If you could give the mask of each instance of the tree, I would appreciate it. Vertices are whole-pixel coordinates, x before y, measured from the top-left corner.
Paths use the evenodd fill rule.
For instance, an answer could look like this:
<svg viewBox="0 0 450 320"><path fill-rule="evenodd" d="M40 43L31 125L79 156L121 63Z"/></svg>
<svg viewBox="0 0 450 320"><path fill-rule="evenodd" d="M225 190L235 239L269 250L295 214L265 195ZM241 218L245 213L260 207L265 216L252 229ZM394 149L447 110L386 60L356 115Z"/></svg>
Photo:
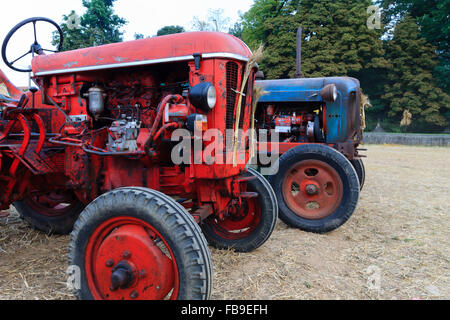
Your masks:
<svg viewBox="0 0 450 320"><path fill-rule="evenodd" d="M231 19L224 16L224 9L209 9L206 19L202 19L197 16L194 17L192 22L193 30L196 31L216 31L225 32L229 31Z"/></svg>
<svg viewBox="0 0 450 320"><path fill-rule="evenodd" d="M384 90L386 70L391 66L385 58L382 37L383 29L369 29L367 23L371 15L367 9L373 4L371 0L343 0L339 1L327 0L287 0L283 1L267 0L256 0L254 5L248 12L243 15L243 28L242 39L254 49L261 43L266 47L265 58L259 66L268 78L290 78L296 75L296 36L298 27L303 26L302 73L306 77L352 76L360 80L364 93L369 96L373 106L367 113L369 124L385 115L386 107L381 100Z"/></svg>
<svg viewBox="0 0 450 320"><path fill-rule="evenodd" d="M308 77L333 76L360 76L362 71L372 69L387 67L386 62L383 58L384 51L382 47L381 34L382 30L370 30L367 26L367 8L372 4L371 0L344 0L340 1L326 0L287 0L283 1L265 0L257 0L252 8L243 17L243 40L253 48L262 42L266 47L265 59L260 66L269 78L287 78L295 76L296 36L298 27L302 26L304 30L302 55L303 61L302 71Z"/></svg>
<svg viewBox="0 0 450 320"><path fill-rule="evenodd" d="M407 14L396 26L393 39L386 44L386 54L392 65L387 74L388 82L384 89L385 93L382 98L388 107L388 117L396 121L401 121L404 110L408 109L415 121L416 127L428 131L439 128L444 128L449 124L450 96L437 86L433 77L433 69L438 63L436 48L430 45L420 34L419 27L414 18Z"/></svg>
<svg viewBox="0 0 450 320"><path fill-rule="evenodd" d="M294 11L294 7L299 4L297 2L291 3L293 1L264 0L255 0L254 4L250 10L242 16L242 37L251 48L257 48L262 43L266 43L269 34L264 25L265 21L281 16L285 16ZM282 11L283 8L287 8Z"/></svg>
<svg viewBox="0 0 450 320"><path fill-rule="evenodd" d="M450 77L447 76L450 72L450 44L449 40L450 36L450 0L380 0L379 3L383 6L385 14L385 22L393 25L407 15L415 19L419 26L421 35L427 39L429 43L436 47L439 55L439 63L435 68L434 72L437 80L437 84L448 93L450 93Z"/></svg>
<svg viewBox="0 0 450 320"><path fill-rule="evenodd" d="M157 31L157 36L160 36L174 34L181 33L185 32L185 31L184 27L180 26L166 26Z"/></svg>
<svg viewBox="0 0 450 320"><path fill-rule="evenodd" d="M212 31L212 28L210 24L205 20L203 20L196 16L194 16L192 23L192 27L194 31Z"/></svg>
<svg viewBox="0 0 450 320"><path fill-rule="evenodd" d="M63 15L63 21L60 25L63 32L64 39L63 44L61 51L66 51L86 47L88 46L85 37L82 32L81 19L76 13L73 9L69 15ZM59 43L59 34L55 32L53 35L53 44L55 45Z"/></svg>
<svg viewBox="0 0 450 320"><path fill-rule="evenodd" d="M213 30L216 31L227 32L230 28L231 19L230 18L225 16L224 14L224 10L222 9L210 9L208 13L208 20L213 27Z"/></svg>
<svg viewBox="0 0 450 320"><path fill-rule="evenodd" d="M113 8L115 0L82 0L83 5L87 10L79 19L75 19L76 14L73 10L69 15L63 15L63 22L61 25L64 35L64 42L62 51L72 50L87 47L95 46L123 41L123 34L120 30L127 22L122 18L115 14ZM74 24L74 20L79 20L79 23Z"/></svg>
<svg viewBox="0 0 450 320"><path fill-rule="evenodd" d="M242 27L242 23L238 22L236 22L233 27L230 28L228 32L230 34L236 37L241 38L242 36L243 31Z"/></svg>

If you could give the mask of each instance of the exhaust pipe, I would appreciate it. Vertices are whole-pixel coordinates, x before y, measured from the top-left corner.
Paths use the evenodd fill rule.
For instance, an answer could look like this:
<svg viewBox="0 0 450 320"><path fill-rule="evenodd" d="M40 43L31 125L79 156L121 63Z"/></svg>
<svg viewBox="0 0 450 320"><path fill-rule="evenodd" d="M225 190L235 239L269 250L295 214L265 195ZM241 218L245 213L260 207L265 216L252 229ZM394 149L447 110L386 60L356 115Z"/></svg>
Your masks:
<svg viewBox="0 0 450 320"><path fill-rule="evenodd" d="M298 28L297 37L297 48L296 67L296 78L301 78L303 77L302 70L302 47L303 31L302 27L300 27Z"/></svg>

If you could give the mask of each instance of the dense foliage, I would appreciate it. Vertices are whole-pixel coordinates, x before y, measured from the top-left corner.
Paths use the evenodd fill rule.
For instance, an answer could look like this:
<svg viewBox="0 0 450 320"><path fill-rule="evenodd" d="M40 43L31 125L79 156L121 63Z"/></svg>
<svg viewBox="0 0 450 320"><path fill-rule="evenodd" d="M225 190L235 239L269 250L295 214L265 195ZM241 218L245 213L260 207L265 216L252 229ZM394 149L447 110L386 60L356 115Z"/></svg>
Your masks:
<svg viewBox="0 0 450 320"><path fill-rule="evenodd" d="M173 34L181 33L185 32L185 31L184 27L180 26L176 25L178 26L166 26L158 30L157 35L158 36L168 35Z"/></svg>
<svg viewBox="0 0 450 320"><path fill-rule="evenodd" d="M450 102L448 93L449 69L449 54L448 41L450 26L448 19L450 7L450 0L382 0L378 1L364 0L255 0L254 6L242 17L242 38L254 49L262 43L266 47L265 58L260 66L268 78L290 78L295 76L296 34L298 26L303 27L302 72L305 77L352 76L359 79L364 92L369 95L373 106L368 112L369 127L374 127L379 120L387 130L401 131L400 123L405 110L409 110L412 115L412 124L410 130L427 132L441 131L450 124ZM368 28L368 22L371 18L369 7L376 3L382 7L384 28Z"/></svg>
<svg viewBox="0 0 450 320"><path fill-rule="evenodd" d="M415 20L419 27L421 36L427 39L429 43L436 47L439 57L439 61L434 70L434 74L443 89L450 94L450 77L448 76L450 72L450 47L449 43L450 33L450 0L380 0L380 4L385 8L385 23L391 23L403 19L407 15Z"/></svg>
<svg viewBox="0 0 450 320"><path fill-rule="evenodd" d="M123 40L123 34L119 29L126 24L126 20L115 14L113 8L115 0L82 0L83 5L87 10L80 18L74 10L68 15L64 15L61 27L64 33L64 38L63 51L71 50L93 46L119 42Z"/></svg>
<svg viewBox="0 0 450 320"><path fill-rule="evenodd" d="M414 119L421 121L415 121L417 129L426 130L427 126L432 129L446 126L448 122L446 115L450 110L450 98L442 89L438 87L433 76L433 69L439 62L433 46L420 36L419 28L412 17L407 15L396 26L393 39L386 43L386 55L391 64L386 76L387 80L384 89L384 94L381 98L386 107L384 111L388 117L400 121L403 113L406 109L410 111Z"/></svg>
<svg viewBox="0 0 450 320"><path fill-rule="evenodd" d="M303 27L303 48L302 52L303 62L302 70L306 77L357 75L364 69L381 67L385 65L380 30L368 30L366 25L367 19L366 9L371 4L370 0L345 0L341 1L327 0L295 0L287 1L257 0L251 10L244 15L244 22L243 39L253 47L263 43L266 47L266 60L261 64L269 78L283 78L295 76L296 34L299 26ZM268 11L267 15L260 11Z"/></svg>

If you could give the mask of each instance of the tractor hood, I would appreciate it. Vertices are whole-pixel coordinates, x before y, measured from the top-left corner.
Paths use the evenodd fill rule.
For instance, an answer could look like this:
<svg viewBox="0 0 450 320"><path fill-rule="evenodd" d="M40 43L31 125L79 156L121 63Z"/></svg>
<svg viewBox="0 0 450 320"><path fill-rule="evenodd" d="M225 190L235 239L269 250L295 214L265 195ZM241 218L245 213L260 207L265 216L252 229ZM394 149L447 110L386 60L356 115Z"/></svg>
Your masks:
<svg viewBox="0 0 450 320"><path fill-rule="evenodd" d="M38 77L50 75L110 69L128 67L193 60L195 54L200 53L203 59L214 58L229 58L241 61L248 61L251 55L250 49L239 39L228 34L217 32L191 32L158 37L106 45L47 55L36 56L31 63L34 75Z"/></svg>
<svg viewBox="0 0 450 320"><path fill-rule="evenodd" d="M330 78L308 78L294 79L272 80L257 81L256 86L264 88L267 94L263 95L259 101L261 103L290 102L316 102L323 101L320 92L324 87L330 84L335 84L337 87L341 97L342 98L348 97L352 92L357 92L360 88L360 84L357 79L346 77L334 77Z"/></svg>

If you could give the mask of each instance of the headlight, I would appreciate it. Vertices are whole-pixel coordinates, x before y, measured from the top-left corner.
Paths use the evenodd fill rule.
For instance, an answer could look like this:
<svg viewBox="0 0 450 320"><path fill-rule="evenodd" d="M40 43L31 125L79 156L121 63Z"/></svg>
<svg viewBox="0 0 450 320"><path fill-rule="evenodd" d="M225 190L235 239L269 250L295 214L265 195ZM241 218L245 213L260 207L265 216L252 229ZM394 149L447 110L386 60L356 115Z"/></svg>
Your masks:
<svg viewBox="0 0 450 320"><path fill-rule="evenodd" d="M217 94L216 90L214 86L210 86L208 90L208 105L210 109L213 109L215 107L217 100Z"/></svg>
<svg viewBox="0 0 450 320"><path fill-rule="evenodd" d="M337 88L335 84L331 84L326 86L321 90L321 93L320 93L324 101L331 102L335 102L338 98L338 92Z"/></svg>
<svg viewBox="0 0 450 320"><path fill-rule="evenodd" d="M204 82L195 86L190 90L189 95L189 100L193 106L206 112L207 112L214 108L217 102L217 93L215 87L209 82Z"/></svg>

